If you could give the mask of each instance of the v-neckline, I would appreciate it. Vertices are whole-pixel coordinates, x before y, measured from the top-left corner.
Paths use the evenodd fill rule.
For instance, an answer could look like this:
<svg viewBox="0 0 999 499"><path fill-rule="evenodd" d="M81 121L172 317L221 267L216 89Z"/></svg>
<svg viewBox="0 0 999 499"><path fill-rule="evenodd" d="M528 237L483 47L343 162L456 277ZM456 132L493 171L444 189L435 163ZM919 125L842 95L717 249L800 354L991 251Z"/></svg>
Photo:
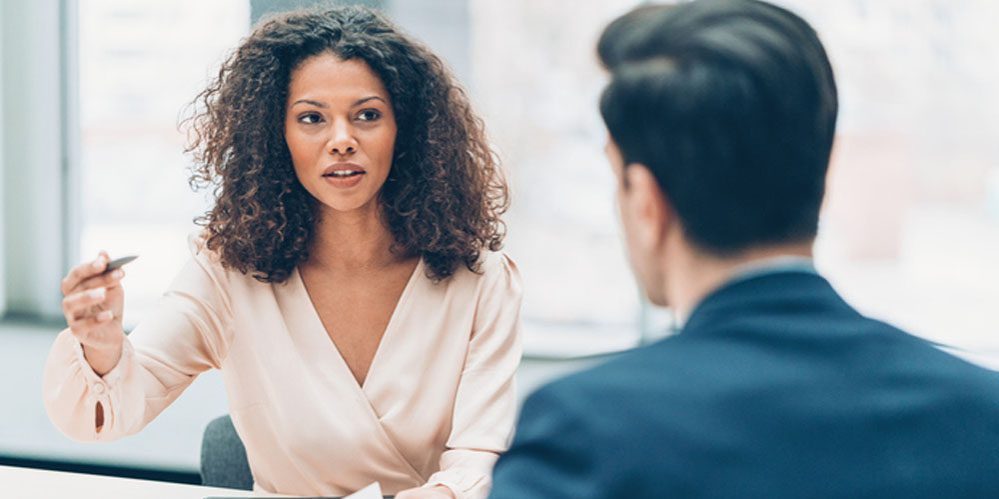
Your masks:
<svg viewBox="0 0 999 499"><path fill-rule="evenodd" d="M380 372L376 368L379 363L379 359L384 356L385 345L390 340L399 316L407 303L411 291L421 274L424 263L422 257L418 260L395 305L376 348L362 382L358 381L323 322L301 274L300 270L296 265L293 274L298 288L304 297L310 311L313 328L319 332L327 347L333 354L342 376L347 376L355 387L363 394L367 395L366 387L371 386L372 375Z"/></svg>

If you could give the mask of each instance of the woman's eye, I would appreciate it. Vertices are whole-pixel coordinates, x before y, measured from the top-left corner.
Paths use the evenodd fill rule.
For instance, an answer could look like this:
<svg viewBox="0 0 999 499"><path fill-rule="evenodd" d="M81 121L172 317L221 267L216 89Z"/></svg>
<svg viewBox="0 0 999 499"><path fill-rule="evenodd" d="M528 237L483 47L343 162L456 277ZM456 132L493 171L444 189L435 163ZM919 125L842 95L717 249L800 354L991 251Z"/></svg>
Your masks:
<svg viewBox="0 0 999 499"><path fill-rule="evenodd" d="M299 118L299 122L306 124L315 124L321 122L322 120L321 116L315 113L310 113L303 115Z"/></svg>
<svg viewBox="0 0 999 499"><path fill-rule="evenodd" d="M358 119L361 121L372 121L376 120L381 117L381 113L376 110L370 109L362 111L358 115Z"/></svg>

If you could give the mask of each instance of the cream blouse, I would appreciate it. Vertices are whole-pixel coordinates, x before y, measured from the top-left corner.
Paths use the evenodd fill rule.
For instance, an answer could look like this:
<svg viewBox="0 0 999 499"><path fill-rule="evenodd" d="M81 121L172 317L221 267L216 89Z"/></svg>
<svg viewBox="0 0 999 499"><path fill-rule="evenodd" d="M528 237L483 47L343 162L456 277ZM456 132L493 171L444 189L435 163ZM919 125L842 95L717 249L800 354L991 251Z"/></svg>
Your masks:
<svg viewBox="0 0 999 499"><path fill-rule="evenodd" d="M513 378L521 356L519 314L522 292L516 265L502 253L487 253L481 259L481 275L460 267L452 277L436 284L425 276L425 264L421 260L403 291L375 355L363 386L359 385L324 328L296 269L284 284L263 283L239 272L226 270L197 237L190 238L192 258L171 285L153 314L127 336L120 364L101 378L89 367L78 342L67 329L56 338L45 367L44 399L50 419L69 437L84 441L110 441L139 431L172 402L203 371L215 367L223 373L232 420L245 445L257 490L302 495L344 495L377 480L389 495L419 485L446 485L462 498L479 498L488 495L492 465L510 443L516 408ZM105 416L101 431L95 429L95 404L102 403Z"/></svg>

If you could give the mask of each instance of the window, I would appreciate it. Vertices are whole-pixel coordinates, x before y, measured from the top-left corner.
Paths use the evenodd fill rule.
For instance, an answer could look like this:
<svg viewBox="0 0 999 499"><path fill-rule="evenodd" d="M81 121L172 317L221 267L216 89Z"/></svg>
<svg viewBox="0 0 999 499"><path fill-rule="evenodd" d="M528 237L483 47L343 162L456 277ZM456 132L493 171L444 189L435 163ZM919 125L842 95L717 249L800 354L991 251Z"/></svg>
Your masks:
<svg viewBox="0 0 999 499"><path fill-rule="evenodd" d="M525 350L529 353L551 355L582 355L633 347L639 340L643 306L623 252L613 195L615 182L602 150L607 136L597 108L599 94L607 80L595 57L596 41L606 23L639 3L633 0L587 2L584 7L572 1L518 2L472 1L472 95L492 139L496 142L512 185L513 205L507 219L509 230L507 249L519 265L525 284Z"/></svg>
<svg viewBox="0 0 999 499"><path fill-rule="evenodd" d="M995 330L999 317L999 189L999 95L999 67L989 62L999 60L999 42L989 21L999 17L999 5L989 0L951 2L782 0L777 2L803 15L816 28L830 53L839 83L841 106L839 129L817 248L817 265L852 303L868 314L893 322L933 340L974 350L996 349ZM594 45L603 25L638 2L624 0L586 3L553 0L544 2L472 2L473 94L510 172L516 201L510 217L509 249L520 264L525 278L526 345L529 351L583 353L635 345L637 331L663 331L663 312L643 306L624 260L612 198L613 182L601 151L605 133L597 112L597 96L605 81L595 62Z"/></svg>
<svg viewBox="0 0 999 499"><path fill-rule="evenodd" d="M999 70L999 42L987 21L999 17L999 5L989 0L950 2L777 0L812 22L826 45L837 73L841 100L840 124L817 247L817 264L839 290L861 310L939 342L975 349L995 348L992 332L999 321L999 255L999 152L993 140L999 132ZM664 328L668 314L645 306L627 265L613 198L614 181L603 155L605 132L596 105L606 79L594 56L596 39L607 22L638 4L640 0L509 2L483 0L411 1L382 2L389 15L448 59L469 91L504 162L514 193L507 248L519 264L525 282L525 345L529 353L571 356L628 348ZM126 318L133 325L166 287L187 256L185 237L193 228L190 220L206 208L206 200L186 187L188 157L183 156L184 137L176 129L179 112L200 91L224 55L248 29L250 5L246 0L135 2L124 0L80 0L80 81L83 200L81 259L92 258L98 249L142 255L129 269L128 291ZM270 3L253 0L261 12Z"/></svg>
<svg viewBox="0 0 999 499"><path fill-rule="evenodd" d="M988 0L960 2L848 1L785 0L778 2L798 12L813 23L827 47L837 75L841 100L840 120L817 248L817 265L848 300L863 311L938 342L977 351L996 349L999 323L999 190L999 151L994 142L999 133L999 69L989 61L999 60L999 40L990 21L999 18L999 4Z"/></svg>
<svg viewBox="0 0 999 499"><path fill-rule="evenodd" d="M126 297L125 324L135 325L156 301L189 256L185 237L196 228L191 220L209 206L206 197L188 188L190 158L183 153L186 139L177 126L186 106L205 86L225 56L247 32L249 24L249 3L245 0L135 2L130 0L79 0L80 45L79 50L80 83L81 217L80 261L94 258L99 250L107 249L113 257L136 253L140 258L126 268Z"/></svg>

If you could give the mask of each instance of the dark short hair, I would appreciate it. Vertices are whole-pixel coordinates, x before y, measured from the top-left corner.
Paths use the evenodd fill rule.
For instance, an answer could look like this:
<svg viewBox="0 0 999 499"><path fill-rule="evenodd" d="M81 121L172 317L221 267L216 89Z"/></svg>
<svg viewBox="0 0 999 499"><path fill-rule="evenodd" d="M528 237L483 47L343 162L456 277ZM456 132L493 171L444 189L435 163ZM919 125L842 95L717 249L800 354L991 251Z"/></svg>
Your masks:
<svg viewBox="0 0 999 499"><path fill-rule="evenodd" d="M812 240L816 235L838 108L836 87L829 60L814 30L800 17L782 8L754 0L699 0L690 3L639 7L614 21L605 29L598 44L598 55L612 77L601 98L600 109L610 134L621 151L626 164L639 163L650 168L693 244L713 254L730 255L753 247Z"/></svg>
<svg viewBox="0 0 999 499"><path fill-rule="evenodd" d="M285 108L291 74L302 62L318 54L331 53L345 60L363 60L381 79L390 95L398 126L392 168L379 196L397 253L423 257L429 277L438 280L449 278L461 265L477 272L482 251L500 249L506 231L501 217L508 205L507 185L486 136L483 123L473 111L468 98L440 58L375 11L360 7L334 7L287 12L262 21L222 65L217 77L198 97L189 123L193 135L189 148L196 161L191 181L194 186L214 189L214 206L196 221L205 226L207 248L218 253L224 265L265 282L284 282L296 266L307 259L314 232L316 202L298 181L284 136Z"/></svg>

